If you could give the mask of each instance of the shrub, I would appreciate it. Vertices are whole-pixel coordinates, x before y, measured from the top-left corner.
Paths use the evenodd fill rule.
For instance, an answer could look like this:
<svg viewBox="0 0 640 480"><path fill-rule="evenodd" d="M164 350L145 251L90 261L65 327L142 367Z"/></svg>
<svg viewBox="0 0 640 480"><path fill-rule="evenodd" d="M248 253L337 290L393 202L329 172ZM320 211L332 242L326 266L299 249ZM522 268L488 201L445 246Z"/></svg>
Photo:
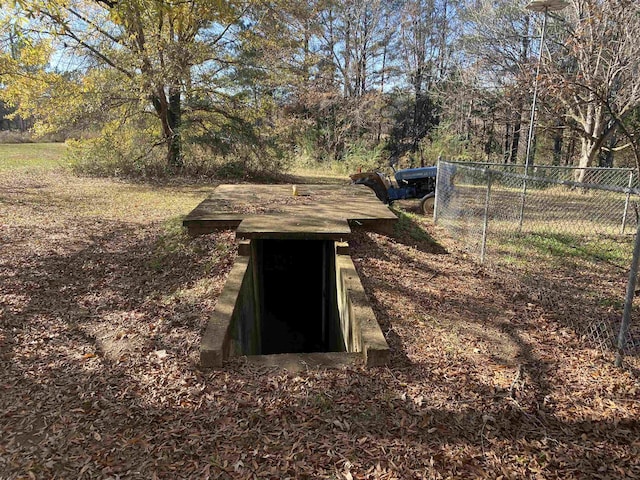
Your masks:
<svg viewBox="0 0 640 480"><path fill-rule="evenodd" d="M140 129L124 129L120 128L116 131L107 131L95 138L68 141L66 159L71 165L74 172L86 175L152 179L160 179L178 175L183 177L202 178L253 179L269 178L282 173L289 167L288 158L277 148L267 142L253 144L232 142L222 148L218 145L213 145L202 138L190 138L183 143L183 154L184 166L178 172L168 166L166 160L166 148L152 132Z"/></svg>
<svg viewBox="0 0 640 480"><path fill-rule="evenodd" d="M68 146L66 157L75 173L100 176L152 178L163 177L168 173L163 148L157 144L157 138L143 130L122 129L115 131L108 131L96 138L81 140L71 140L67 142Z"/></svg>
<svg viewBox="0 0 640 480"><path fill-rule="evenodd" d="M4 130L0 132L0 143L7 144L31 143L34 141L30 132L24 132L17 130Z"/></svg>
<svg viewBox="0 0 640 480"><path fill-rule="evenodd" d="M346 169L345 173L352 173L359 170L365 171L378 169L386 164L385 159L386 155L382 144L372 147L367 146L364 142L357 142L347 146L345 154L342 163Z"/></svg>
<svg viewBox="0 0 640 480"><path fill-rule="evenodd" d="M423 157L429 159L429 163L435 164L436 160L440 157L444 159L471 160L474 158L473 153L469 148L469 142L456 133L452 133L451 125L447 123L441 123L435 129L430 132L428 136L421 140L420 145Z"/></svg>

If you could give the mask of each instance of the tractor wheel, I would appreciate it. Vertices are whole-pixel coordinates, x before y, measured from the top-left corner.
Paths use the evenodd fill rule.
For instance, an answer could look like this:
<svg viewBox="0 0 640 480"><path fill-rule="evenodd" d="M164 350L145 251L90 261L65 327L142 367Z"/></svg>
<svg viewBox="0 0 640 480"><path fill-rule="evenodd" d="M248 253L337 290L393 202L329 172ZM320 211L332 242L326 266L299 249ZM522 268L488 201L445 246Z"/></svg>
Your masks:
<svg viewBox="0 0 640 480"><path fill-rule="evenodd" d="M422 198L420 202L420 208L424 215L433 215L434 211L435 199L435 193L430 193Z"/></svg>

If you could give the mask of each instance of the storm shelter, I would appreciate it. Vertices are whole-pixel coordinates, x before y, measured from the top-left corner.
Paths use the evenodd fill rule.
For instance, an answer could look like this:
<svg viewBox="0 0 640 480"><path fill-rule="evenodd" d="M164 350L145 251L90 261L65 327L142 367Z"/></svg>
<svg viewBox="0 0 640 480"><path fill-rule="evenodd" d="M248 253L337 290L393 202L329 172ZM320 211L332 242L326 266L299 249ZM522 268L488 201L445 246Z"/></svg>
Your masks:
<svg viewBox="0 0 640 480"><path fill-rule="evenodd" d="M388 346L375 317L349 254L347 241L353 226L373 228L388 232L397 218L367 187L303 186L299 195L291 196L291 186L224 185L217 188L213 196L203 202L184 220L191 234L205 233L216 228L236 228L236 235L239 240L239 254L204 333L201 346L201 366L219 368L228 357L245 356L249 361L287 366L294 362L309 365L334 365L363 363L369 366L385 364L389 355ZM261 214L239 213L250 204L269 205L274 203L276 211L267 211Z"/></svg>

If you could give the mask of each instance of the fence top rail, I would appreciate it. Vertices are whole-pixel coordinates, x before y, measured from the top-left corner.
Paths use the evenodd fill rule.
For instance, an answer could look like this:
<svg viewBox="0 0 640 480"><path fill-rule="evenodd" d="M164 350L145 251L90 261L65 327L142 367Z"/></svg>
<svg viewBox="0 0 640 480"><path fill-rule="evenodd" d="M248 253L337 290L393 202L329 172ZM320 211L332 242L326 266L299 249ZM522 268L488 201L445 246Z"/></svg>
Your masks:
<svg viewBox="0 0 640 480"><path fill-rule="evenodd" d="M464 162L452 162L440 161L443 163L455 164L457 167L461 167L468 170L482 173L489 176L514 178L525 181L535 181L543 183L548 183L579 188L608 191L612 192L629 194L640 195L640 189L614 186L600 184L576 182L565 180L561 180L545 177L538 177L534 176L507 172L486 168L475 167L469 165L497 165L495 164L483 164Z"/></svg>
<svg viewBox="0 0 640 480"><path fill-rule="evenodd" d="M618 172L634 172L635 168L625 167L590 167L568 166L541 165L535 164L533 165L529 165L529 169L546 169L569 170L605 171ZM512 168L518 168L525 169L525 164L519 164L487 162L473 162L440 160L443 162L459 165L483 166L505 168L507 167Z"/></svg>

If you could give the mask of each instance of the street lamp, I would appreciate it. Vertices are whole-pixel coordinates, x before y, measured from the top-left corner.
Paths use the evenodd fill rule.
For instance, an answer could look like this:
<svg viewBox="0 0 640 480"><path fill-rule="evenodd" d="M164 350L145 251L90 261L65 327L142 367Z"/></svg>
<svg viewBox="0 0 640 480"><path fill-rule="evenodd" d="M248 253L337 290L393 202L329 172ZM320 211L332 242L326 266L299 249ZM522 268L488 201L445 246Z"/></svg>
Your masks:
<svg viewBox="0 0 640 480"><path fill-rule="evenodd" d="M533 12L544 13L542 30L538 56L536 74L534 81L534 87L529 128L525 161L525 178L523 182L522 202L521 207L519 223L519 230L521 230L523 221L524 207L527 184L526 178L528 175L531 158L531 151L534 135L534 130L540 70L545 39L548 12L558 11L567 7L568 3L563 0L532 0L525 8Z"/></svg>

